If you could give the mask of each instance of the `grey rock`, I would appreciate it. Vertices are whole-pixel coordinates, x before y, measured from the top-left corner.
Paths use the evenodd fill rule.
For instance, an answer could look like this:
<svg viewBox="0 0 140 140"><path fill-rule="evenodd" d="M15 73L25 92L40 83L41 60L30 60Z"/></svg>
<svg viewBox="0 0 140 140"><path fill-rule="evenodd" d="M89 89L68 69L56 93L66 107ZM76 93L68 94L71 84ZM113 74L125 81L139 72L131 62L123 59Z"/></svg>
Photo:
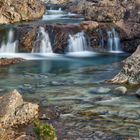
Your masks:
<svg viewBox="0 0 140 140"><path fill-rule="evenodd" d="M120 87L115 88L114 92L117 93L126 94L127 92L127 88L123 86L118 86Z"/></svg>

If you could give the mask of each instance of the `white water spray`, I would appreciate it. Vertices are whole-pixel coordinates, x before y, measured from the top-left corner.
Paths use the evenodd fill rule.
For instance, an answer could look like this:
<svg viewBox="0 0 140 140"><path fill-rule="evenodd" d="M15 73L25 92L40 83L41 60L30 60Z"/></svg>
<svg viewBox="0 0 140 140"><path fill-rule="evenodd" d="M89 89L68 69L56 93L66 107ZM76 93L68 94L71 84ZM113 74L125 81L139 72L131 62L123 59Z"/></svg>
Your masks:
<svg viewBox="0 0 140 140"><path fill-rule="evenodd" d="M14 42L14 32L11 28L8 33L8 36L6 44L4 40L2 43L0 49L0 53L16 53L18 50L18 42L16 39Z"/></svg>
<svg viewBox="0 0 140 140"><path fill-rule="evenodd" d="M74 35L69 35L68 46L68 52L81 52L89 50L88 49L88 47L87 40L86 40L84 32L82 32L84 31L80 32Z"/></svg>
<svg viewBox="0 0 140 140"><path fill-rule="evenodd" d="M108 39L107 44L109 52L121 52L122 50L121 51L120 39L119 35L113 27L112 31L107 31Z"/></svg>
<svg viewBox="0 0 140 140"><path fill-rule="evenodd" d="M50 40L48 33L45 31L44 27L40 27L39 30L37 38L37 41L40 41L40 43L34 46L32 50L32 53L53 53L53 52Z"/></svg>

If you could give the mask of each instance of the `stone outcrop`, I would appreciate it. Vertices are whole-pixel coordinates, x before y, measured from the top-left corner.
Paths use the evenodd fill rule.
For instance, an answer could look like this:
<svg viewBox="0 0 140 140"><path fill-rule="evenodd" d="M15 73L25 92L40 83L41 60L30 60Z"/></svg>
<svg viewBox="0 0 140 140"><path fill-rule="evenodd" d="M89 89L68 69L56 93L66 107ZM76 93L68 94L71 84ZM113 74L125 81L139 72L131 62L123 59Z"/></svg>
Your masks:
<svg viewBox="0 0 140 140"><path fill-rule="evenodd" d="M23 21L35 20L36 19L41 18L45 11L45 7L43 3L44 2L42 2L38 0L21 0L23 1L19 0L1 0L0 3L0 24L5 24L18 22Z"/></svg>
<svg viewBox="0 0 140 140"><path fill-rule="evenodd" d="M98 46L98 41L100 38L99 34L97 34L97 30L100 29L106 30L109 28L106 26L110 26L111 28L115 28L120 33L122 44L123 50L129 52L134 52L140 43L140 1L138 0L131 0L127 1L123 0L116 0L112 1L108 0L73 0L73 2L68 4L67 3L67 8L72 12L73 12L84 15L86 20L91 21L97 22L99 25L95 30L95 28L88 30L85 31L89 34L91 41L91 45L94 44L94 46ZM94 27L93 25L90 27Z"/></svg>
<svg viewBox="0 0 140 140"><path fill-rule="evenodd" d="M140 19L136 17L139 17L139 0L131 0L127 1L123 0L116 0L112 1L108 0L75 0L71 6L68 8L72 11L78 13L83 14L87 20L91 20L99 22L112 22L119 21L122 19L127 19L132 22L139 22Z"/></svg>
<svg viewBox="0 0 140 140"><path fill-rule="evenodd" d="M30 24L28 24L21 26L14 27L16 28L16 36L18 36L19 42L19 52L31 52L34 45L36 45L35 42L37 41L37 37L39 29L39 27L44 27L46 32L48 32L50 37L53 49L54 52L59 53L64 53L65 49L65 48L67 45L68 35L70 34L74 34L82 30L81 26L77 25L58 24L48 25L42 22L32 25ZM38 44L37 44L38 46L40 45Z"/></svg>
<svg viewBox="0 0 140 140"><path fill-rule="evenodd" d="M125 83L136 84L140 84L140 47L139 45L135 53L131 54L133 55L131 56L124 61L123 60L124 65L120 73L117 75L111 80L108 82L115 83Z"/></svg>
<svg viewBox="0 0 140 140"><path fill-rule="evenodd" d="M1 97L0 98L0 105L1 103L0 110L0 128L4 128L9 129L11 127L15 127L21 125L27 124L32 121L36 118L38 117L39 106L36 104L35 104L24 102L22 96L17 92L19 91L14 90L14 91L5 95Z"/></svg>

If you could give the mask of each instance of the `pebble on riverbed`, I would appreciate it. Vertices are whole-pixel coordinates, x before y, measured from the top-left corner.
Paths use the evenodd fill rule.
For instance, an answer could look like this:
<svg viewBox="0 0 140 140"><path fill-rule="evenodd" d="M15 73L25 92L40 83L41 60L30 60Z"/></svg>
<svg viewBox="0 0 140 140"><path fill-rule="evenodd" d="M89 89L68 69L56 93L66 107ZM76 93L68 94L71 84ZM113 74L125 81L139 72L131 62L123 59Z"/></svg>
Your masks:
<svg viewBox="0 0 140 140"><path fill-rule="evenodd" d="M115 93L122 94L126 94L127 92L127 88L123 86L118 86L120 87L116 87L114 90Z"/></svg>

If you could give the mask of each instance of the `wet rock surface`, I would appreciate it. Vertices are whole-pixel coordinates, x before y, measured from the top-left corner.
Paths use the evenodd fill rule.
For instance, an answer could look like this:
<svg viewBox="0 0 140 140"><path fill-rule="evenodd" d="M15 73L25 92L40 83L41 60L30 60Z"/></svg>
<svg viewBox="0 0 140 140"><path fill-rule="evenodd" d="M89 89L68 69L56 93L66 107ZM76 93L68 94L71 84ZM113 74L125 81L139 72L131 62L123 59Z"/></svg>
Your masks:
<svg viewBox="0 0 140 140"><path fill-rule="evenodd" d="M0 61L0 66L5 66L13 64L16 64L24 61L24 59L18 58L6 59L8 58L1 58Z"/></svg>
<svg viewBox="0 0 140 140"><path fill-rule="evenodd" d="M37 37L39 30L40 27L44 27L45 31L49 33L49 37L50 37L53 49L54 52L59 53L64 53L65 49L67 46L69 34L74 34L82 30L83 29L79 26L81 25L75 25L69 24L71 25L63 24L57 24L49 25L43 22L38 22L40 23L30 24L26 24L22 26L19 26L21 25L15 27L16 33L16 34L19 38L19 52L31 52L34 45L35 46L39 46L41 41L37 40Z"/></svg>

